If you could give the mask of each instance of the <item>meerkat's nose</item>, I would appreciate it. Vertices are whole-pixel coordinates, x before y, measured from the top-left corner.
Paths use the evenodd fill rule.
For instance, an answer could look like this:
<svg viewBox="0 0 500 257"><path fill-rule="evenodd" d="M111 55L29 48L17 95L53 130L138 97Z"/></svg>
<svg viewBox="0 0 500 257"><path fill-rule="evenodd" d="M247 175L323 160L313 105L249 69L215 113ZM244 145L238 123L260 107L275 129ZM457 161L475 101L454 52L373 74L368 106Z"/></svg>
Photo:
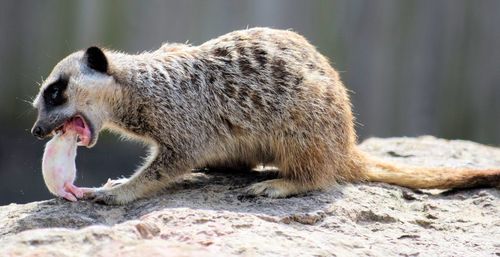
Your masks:
<svg viewBox="0 0 500 257"><path fill-rule="evenodd" d="M42 127L38 126L34 126L32 129L31 133L36 137L39 138L43 138L44 132Z"/></svg>

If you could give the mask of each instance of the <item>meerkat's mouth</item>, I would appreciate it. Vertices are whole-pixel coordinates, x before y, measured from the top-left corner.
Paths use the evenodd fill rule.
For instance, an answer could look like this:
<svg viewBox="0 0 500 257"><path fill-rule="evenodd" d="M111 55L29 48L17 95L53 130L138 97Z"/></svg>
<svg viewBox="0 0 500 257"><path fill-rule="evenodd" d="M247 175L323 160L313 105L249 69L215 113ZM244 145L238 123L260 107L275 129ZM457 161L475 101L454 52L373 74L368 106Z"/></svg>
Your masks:
<svg viewBox="0 0 500 257"><path fill-rule="evenodd" d="M54 133L65 133L70 130L75 132L77 135L77 141L78 145L83 146L89 146L92 140L92 130L85 118L81 115L78 114L68 119L60 126L54 130Z"/></svg>

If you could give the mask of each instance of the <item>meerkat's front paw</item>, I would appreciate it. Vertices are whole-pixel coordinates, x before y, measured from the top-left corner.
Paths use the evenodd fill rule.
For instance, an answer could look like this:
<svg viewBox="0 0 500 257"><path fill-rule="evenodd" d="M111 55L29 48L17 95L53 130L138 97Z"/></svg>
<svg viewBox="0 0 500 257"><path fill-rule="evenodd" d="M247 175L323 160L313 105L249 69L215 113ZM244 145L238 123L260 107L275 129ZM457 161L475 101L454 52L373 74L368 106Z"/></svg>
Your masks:
<svg viewBox="0 0 500 257"><path fill-rule="evenodd" d="M136 198L132 197L128 194L121 192L115 188L107 189L109 188L100 187L102 188L87 188L83 189L83 195L82 199L89 200L96 203L108 205L121 205L126 204L135 200Z"/></svg>

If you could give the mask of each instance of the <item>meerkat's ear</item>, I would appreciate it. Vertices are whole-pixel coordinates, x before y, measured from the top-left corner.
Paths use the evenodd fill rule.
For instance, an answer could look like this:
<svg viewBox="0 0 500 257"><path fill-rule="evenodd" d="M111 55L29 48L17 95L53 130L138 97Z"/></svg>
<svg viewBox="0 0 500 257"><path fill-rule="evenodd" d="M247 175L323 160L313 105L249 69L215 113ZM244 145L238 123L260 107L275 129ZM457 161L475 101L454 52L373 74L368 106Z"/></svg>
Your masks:
<svg viewBox="0 0 500 257"><path fill-rule="evenodd" d="M102 73L107 73L108 67L108 62L106 57L104 53L99 47L93 46L87 49L85 53L84 58L89 68Z"/></svg>

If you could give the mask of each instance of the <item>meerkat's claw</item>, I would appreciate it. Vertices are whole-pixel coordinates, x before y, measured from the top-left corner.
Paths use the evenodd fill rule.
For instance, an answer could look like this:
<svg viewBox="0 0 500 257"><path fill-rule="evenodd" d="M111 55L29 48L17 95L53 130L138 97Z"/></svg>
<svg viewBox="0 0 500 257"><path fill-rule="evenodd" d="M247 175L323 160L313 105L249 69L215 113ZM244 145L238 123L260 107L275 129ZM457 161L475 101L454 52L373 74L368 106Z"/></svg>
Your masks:
<svg viewBox="0 0 500 257"><path fill-rule="evenodd" d="M101 187L103 188L107 188L107 189L115 187L119 185L123 184L129 180L130 179L124 178L122 178L113 180L108 178L107 182Z"/></svg>
<svg viewBox="0 0 500 257"><path fill-rule="evenodd" d="M85 200L89 200L93 198L94 198L94 193L99 189L97 188L80 188L83 194L81 198L80 196L80 199Z"/></svg>
<svg viewBox="0 0 500 257"><path fill-rule="evenodd" d="M96 203L110 205L118 205L121 203L117 202L117 198L116 195L110 193L109 190L101 189L93 189L95 190L84 191L84 196L82 197L86 200L89 200Z"/></svg>
<svg viewBox="0 0 500 257"><path fill-rule="evenodd" d="M92 202L99 203L97 204L114 205L119 205L122 204L117 201L117 197L114 195L108 193L110 192L104 191L97 191L97 192L92 200Z"/></svg>
<svg viewBox="0 0 500 257"><path fill-rule="evenodd" d="M96 203L108 205L121 205L126 204L137 199L134 194L127 193L127 191L116 187L111 188L101 187L99 188L81 188L83 195L82 199L91 201Z"/></svg>

